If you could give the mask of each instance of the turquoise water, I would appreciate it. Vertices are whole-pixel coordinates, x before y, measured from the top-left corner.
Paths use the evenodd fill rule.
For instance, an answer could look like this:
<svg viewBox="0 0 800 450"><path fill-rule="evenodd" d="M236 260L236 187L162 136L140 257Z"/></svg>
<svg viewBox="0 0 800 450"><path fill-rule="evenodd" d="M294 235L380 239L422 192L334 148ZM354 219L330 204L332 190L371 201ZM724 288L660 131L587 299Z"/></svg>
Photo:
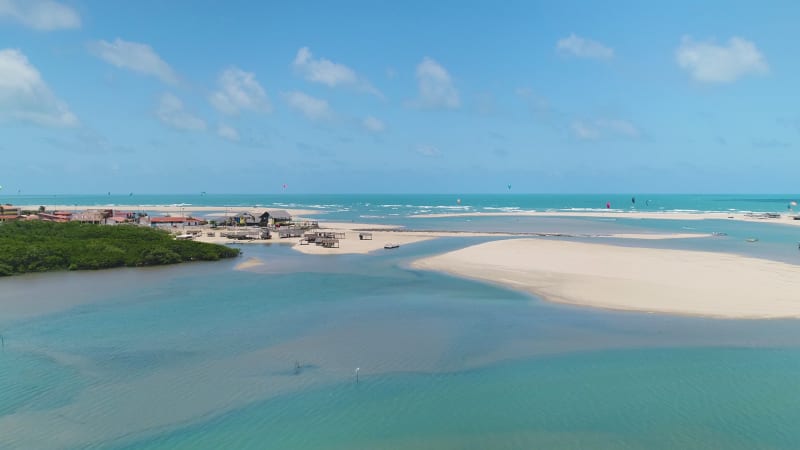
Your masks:
<svg viewBox="0 0 800 450"><path fill-rule="evenodd" d="M795 320L739 321L614 312L546 303L530 296L479 283L406 268L414 259L484 241L489 238L449 238L404 246L393 252L345 256L304 256L285 246L242 246L245 256L263 259L265 265L249 271L233 270L239 260L151 269L33 275L0 279L0 332L6 345L0 351L0 449L164 449L273 448L278 449L575 448L723 448L727 449L796 448L800 435L796 424L800 418L800 331ZM726 237L661 241L611 241L617 244L732 252L798 263L797 228L764 223L557 219L424 219L418 227L509 231L566 230L575 234L638 231L689 232L725 231ZM746 244L744 237L759 236L757 244Z"/></svg>
<svg viewBox="0 0 800 450"><path fill-rule="evenodd" d="M156 449L269 448L294 449L476 449L495 448L622 449L711 449L796 448L800 439L798 397L785 389L797 386L800 373L800 351L791 350L707 349L709 348L614 351L565 355L497 365L486 369L444 374L402 374L363 379L359 384L347 383L278 398L236 411L176 433L168 433L124 448L133 450Z"/></svg>
<svg viewBox="0 0 800 450"><path fill-rule="evenodd" d="M338 219L370 219L376 221L400 218L413 214L428 214L452 212L497 212L519 210L560 210L564 211L605 210L607 202L614 210L671 211L730 211L787 212L790 201L800 201L800 194L727 195L659 194L571 194L567 195L545 194L518 194L511 191L506 194L355 194L351 195L301 194L198 194L148 195L132 193L105 195L0 195L0 202L24 205L71 205L82 206L105 205L141 205L144 210L149 205L235 206L249 207L256 206L297 208L318 210Z"/></svg>

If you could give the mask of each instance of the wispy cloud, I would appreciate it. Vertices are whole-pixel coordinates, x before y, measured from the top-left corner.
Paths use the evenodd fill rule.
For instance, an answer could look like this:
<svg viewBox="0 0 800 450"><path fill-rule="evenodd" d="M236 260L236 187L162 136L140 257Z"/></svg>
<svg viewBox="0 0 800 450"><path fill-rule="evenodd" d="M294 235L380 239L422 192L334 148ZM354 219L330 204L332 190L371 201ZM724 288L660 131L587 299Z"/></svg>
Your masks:
<svg viewBox="0 0 800 450"><path fill-rule="evenodd" d="M769 67L765 58L758 49L753 42L737 37L732 37L726 45L718 45L712 41L704 42L694 41L691 37L685 36L676 52L676 59L678 66L687 71L696 81L711 83L729 83L749 74L764 74L769 72Z"/></svg>
<svg viewBox="0 0 800 450"><path fill-rule="evenodd" d="M0 119L17 120L47 126L73 126L78 124L78 119L70 110L65 102L56 97L42 78L38 70L29 61L23 53L15 49L0 50Z"/></svg>
<svg viewBox="0 0 800 450"><path fill-rule="evenodd" d="M545 114L551 111L551 107L547 99L535 93L532 89L525 87L515 89L515 94L525 102L531 112L538 115Z"/></svg>
<svg viewBox="0 0 800 450"><path fill-rule="evenodd" d="M112 42L102 40L89 43L89 51L97 57L116 67L131 70L146 75L155 76L165 83L174 85L178 83L178 77L175 71L147 44L125 41L118 38Z"/></svg>
<svg viewBox="0 0 800 450"><path fill-rule="evenodd" d="M271 112L271 105L264 89L257 80L254 73L244 71L235 67L230 67L223 72L218 80L219 90L211 94L209 100L216 109L224 114L231 115L236 115L245 110L260 112Z"/></svg>
<svg viewBox="0 0 800 450"><path fill-rule="evenodd" d="M557 40L556 48L559 53L570 55L581 58L604 60L608 60L613 58L615 53L613 49L599 42L581 37L572 33L568 37Z"/></svg>
<svg viewBox="0 0 800 450"><path fill-rule="evenodd" d="M599 119L590 121L578 120L572 122L571 127L574 136L581 140L596 140L606 138L638 138L641 134L637 127L630 122L625 120L615 119Z"/></svg>
<svg viewBox="0 0 800 450"><path fill-rule="evenodd" d="M285 100L290 108L300 112L310 119L316 121L329 119L333 117L333 113L327 101L313 97L302 92L296 91L292 91L282 94Z"/></svg>
<svg viewBox="0 0 800 450"><path fill-rule="evenodd" d="M436 157L441 155L441 153L437 147L430 145L425 144L421 144L416 146L415 151L419 154L426 157Z"/></svg>
<svg viewBox="0 0 800 450"><path fill-rule="evenodd" d="M187 131L203 131L207 128L204 120L186 111L182 101L177 97L170 93L166 93L161 96L156 112L156 115L161 122L168 126L178 130Z"/></svg>
<svg viewBox="0 0 800 450"><path fill-rule="evenodd" d="M793 145L789 142L773 138L769 138L767 139L754 139L752 142L753 147L757 148L766 149L779 149L791 147Z"/></svg>
<svg viewBox="0 0 800 450"><path fill-rule="evenodd" d="M238 131L232 127L221 123L218 127L217 132L218 136L231 141L237 142L240 138Z"/></svg>
<svg viewBox="0 0 800 450"><path fill-rule="evenodd" d="M410 106L422 109L454 109L460 107L460 99L458 90L455 87L449 73L444 67L434 60L426 56L416 68L416 75L419 91L418 98L409 103Z"/></svg>
<svg viewBox="0 0 800 450"><path fill-rule="evenodd" d="M68 29L76 29L81 27L81 19L78 13L74 9L59 2L48 0L0 0L0 18L7 18L18 22L30 28L42 31L48 31Z"/></svg>
<svg viewBox="0 0 800 450"><path fill-rule="evenodd" d="M371 116L369 116L362 120L362 126L367 130L374 133L379 133L385 131L386 127L384 123L380 120Z"/></svg>
<svg viewBox="0 0 800 450"><path fill-rule="evenodd" d="M314 58L312 53L308 47L303 47L298 50L295 58L292 63L293 69L304 77L308 81L325 85L331 87L345 86L353 88L357 90L375 95L382 98L384 96L369 81L357 74L354 70L347 66L324 58Z"/></svg>

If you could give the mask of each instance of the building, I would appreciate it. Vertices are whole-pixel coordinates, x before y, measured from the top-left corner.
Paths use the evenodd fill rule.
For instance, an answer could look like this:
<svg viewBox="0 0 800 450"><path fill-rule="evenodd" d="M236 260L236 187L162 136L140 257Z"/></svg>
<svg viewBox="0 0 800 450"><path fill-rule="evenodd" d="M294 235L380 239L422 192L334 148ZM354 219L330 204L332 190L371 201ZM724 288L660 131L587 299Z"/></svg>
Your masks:
<svg viewBox="0 0 800 450"><path fill-rule="evenodd" d="M152 227L163 228L172 228L182 226L197 226L204 225L208 222L202 219L190 217L177 217L170 216L166 217L150 217L150 224Z"/></svg>
<svg viewBox="0 0 800 450"><path fill-rule="evenodd" d="M4 221L17 220L20 216L20 209L9 204L0 205L0 222Z"/></svg>
<svg viewBox="0 0 800 450"><path fill-rule="evenodd" d="M186 217L150 217L150 226L158 228L168 228L182 226L186 224Z"/></svg>
<svg viewBox="0 0 800 450"><path fill-rule="evenodd" d="M124 223L131 223L135 221L136 215L134 212L127 211L123 211L113 210L110 216L106 217L103 224L112 225Z"/></svg>
<svg viewBox="0 0 800 450"><path fill-rule="evenodd" d="M70 219L72 221L76 221L82 223L101 224L106 217L103 211L95 210L89 210L79 213L73 214Z"/></svg>
<svg viewBox="0 0 800 450"><path fill-rule="evenodd" d="M276 226L280 226L288 224L292 222L292 217L290 213L284 210L268 210L259 215L259 221L261 225Z"/></svg>
<svg viewBox="0 0 800 450"><path fill-rule="evenodd" d="M52 213L46 213L42 212L37 214L39 220L49 222L53 222L62 223L69 222L72 216L71 212L60 211L56 211Z"/></svg>
<svg viewBox="0 0 800 450"><path fill-rule="evenodd" d="M232 225L241 226L254 226L259 225L259 220L256 215L249 212L242 212L234 215L228 218L226 221Z"/></svg>

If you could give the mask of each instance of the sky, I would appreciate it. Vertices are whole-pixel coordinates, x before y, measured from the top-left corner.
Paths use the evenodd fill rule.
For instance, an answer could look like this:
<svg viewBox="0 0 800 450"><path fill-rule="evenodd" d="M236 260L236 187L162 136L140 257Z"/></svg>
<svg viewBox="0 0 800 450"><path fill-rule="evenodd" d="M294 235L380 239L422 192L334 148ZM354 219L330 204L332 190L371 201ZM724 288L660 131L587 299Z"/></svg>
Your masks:
<svg viewBox="0 0 800 450"><path fill-rule="evenodd" d="M155 193L504 193L510 183L516 193L800 193L800 57L800 3L792 1L751 2L529 1L202 1L0 0L0 193L44 194Z"/></svg>

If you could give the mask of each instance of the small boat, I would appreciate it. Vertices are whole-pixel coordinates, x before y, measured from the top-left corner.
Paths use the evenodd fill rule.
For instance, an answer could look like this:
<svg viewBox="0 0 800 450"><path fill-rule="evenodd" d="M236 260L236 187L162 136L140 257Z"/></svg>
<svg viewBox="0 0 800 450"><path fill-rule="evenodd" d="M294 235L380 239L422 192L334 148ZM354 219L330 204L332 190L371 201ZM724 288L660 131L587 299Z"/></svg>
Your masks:
<svg viewBox="0 0 800 450"><path fill-rule="evenodd" d="M384 249L394 249L399 248L400 245L395 243L387 243L384 245Z"/></svg>
<svg viewBox="0 0 800 450"><path fill-rule="evenodd" d="M712 235L715 236L727 236L727 233L723 232L713 232Z"/></svg>
<svg viewBox="0 0 800 450"><path fill-rule="evenodd" d="M746 242L753 243L753 242L757 242L759 240L756 238L750 238L746 239Z"/></svg>

